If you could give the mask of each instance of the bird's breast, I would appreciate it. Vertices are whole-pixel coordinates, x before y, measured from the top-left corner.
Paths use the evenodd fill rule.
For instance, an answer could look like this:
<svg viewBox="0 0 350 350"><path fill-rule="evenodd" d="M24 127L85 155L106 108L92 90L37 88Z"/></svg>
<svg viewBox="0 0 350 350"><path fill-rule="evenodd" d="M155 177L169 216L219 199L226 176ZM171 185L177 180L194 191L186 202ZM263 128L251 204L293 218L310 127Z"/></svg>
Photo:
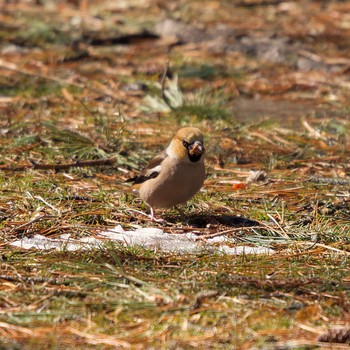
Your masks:
<svg viewBox="0 0 350 350"><path fill-rule="evenodd" d="M169 161L168 164L164 164L164 168L156 178L147 181L140 186L140 197L153 208L167 208L184 203L197 193L202 186L205 178L205 168L203 162L197 163L189 163L185 162L181 163L173 162Z"/></svg>

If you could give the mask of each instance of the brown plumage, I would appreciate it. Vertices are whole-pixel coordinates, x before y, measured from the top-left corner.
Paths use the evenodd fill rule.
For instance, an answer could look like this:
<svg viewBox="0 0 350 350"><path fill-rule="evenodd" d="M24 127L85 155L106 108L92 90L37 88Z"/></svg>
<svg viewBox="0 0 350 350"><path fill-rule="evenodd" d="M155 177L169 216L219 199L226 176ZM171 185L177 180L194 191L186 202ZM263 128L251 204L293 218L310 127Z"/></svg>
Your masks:
<svg viewBox="0 0 350 350"><path fill-rule="evenodd" d="M154 209L159 208L168 208L186 202L199 191L203 184L205 177L204 155L205 151L203 143L203 135L199 129L192 127L186 127L179 130L174 137L167 149L154 158L149 163L139 176L133 179L134 183L133 188L137 189L141 198L151 207L151 216L154 220Z"/></svg>

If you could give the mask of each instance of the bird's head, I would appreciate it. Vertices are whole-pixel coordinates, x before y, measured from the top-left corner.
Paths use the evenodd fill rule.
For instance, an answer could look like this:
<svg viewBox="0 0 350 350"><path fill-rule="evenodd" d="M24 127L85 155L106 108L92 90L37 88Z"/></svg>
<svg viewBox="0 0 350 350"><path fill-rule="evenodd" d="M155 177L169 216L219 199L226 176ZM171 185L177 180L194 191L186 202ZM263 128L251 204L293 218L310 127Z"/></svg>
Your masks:
<svg viewBox="0 0 350 350"><path fill-rule="evenodd" d="M205 150L203 142L203 135L198 128L190 127L186 127L179 130L174 137L171 143L167 149L168 156L176 158L179 160L188 161L195 163L203 160Z"/></svg>

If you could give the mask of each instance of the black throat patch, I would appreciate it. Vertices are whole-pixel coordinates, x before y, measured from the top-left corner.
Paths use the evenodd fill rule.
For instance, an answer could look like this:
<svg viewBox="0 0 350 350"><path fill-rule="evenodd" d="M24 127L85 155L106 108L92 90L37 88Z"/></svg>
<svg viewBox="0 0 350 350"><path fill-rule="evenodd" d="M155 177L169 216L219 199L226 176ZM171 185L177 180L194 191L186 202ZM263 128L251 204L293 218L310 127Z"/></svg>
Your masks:
<svg viewBox="0 0 350 350"><path fill-rule="evenodd" d="M198 162L201 158L203 153L196 153L192 152L192 147L194 147L194 143L190 143L184 140L185 141L182 141L183 146L187 149L188 157L189 158L191 162Z"/></svg>
<svg viewBox="0 0 350 350"><path fill-rule="evenodd" d="M191 155L188 151L188 156L191 162L196 162L200 160L202 156L203 155Z"/></svg>

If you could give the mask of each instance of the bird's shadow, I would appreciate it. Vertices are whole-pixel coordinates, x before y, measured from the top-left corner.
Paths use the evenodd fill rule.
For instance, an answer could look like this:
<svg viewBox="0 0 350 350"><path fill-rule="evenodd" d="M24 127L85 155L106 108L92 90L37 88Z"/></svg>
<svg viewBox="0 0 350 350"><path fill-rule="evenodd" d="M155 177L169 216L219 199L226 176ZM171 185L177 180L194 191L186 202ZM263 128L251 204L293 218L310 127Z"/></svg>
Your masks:
<svg viewBox="0 0 350 350"><path fill-rule="evenodd" d="M173 225L177 223L181 222L191 227L196 228L207 228L213 226L239 227L243 227L260 226L261 224L257 221L251 219L233 215L223 214L204 215L202 214L195 214L191 215L183 215L169 216L163 217L165 221Z"/></svg>

